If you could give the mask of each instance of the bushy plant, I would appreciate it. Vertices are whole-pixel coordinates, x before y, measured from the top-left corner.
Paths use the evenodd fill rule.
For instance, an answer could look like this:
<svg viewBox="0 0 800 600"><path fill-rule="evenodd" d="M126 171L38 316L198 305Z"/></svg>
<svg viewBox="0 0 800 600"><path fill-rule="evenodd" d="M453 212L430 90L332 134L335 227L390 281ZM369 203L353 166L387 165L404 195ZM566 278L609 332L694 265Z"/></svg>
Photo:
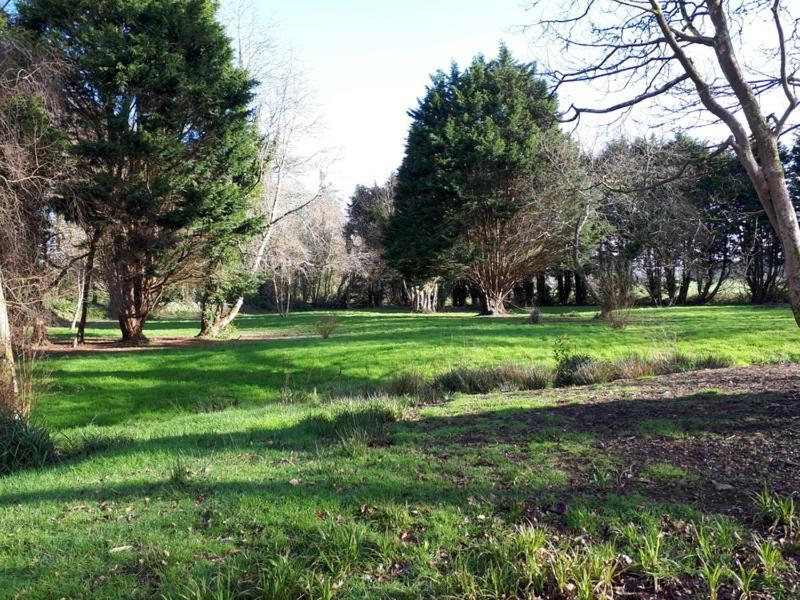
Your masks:
<svg viewBox="0 0 800 600"><path fill-rule="evenodd" d="M339 326L339 318L334 314L328 314L320 317L316 323L316 328L322 339L328 339Z"/></svg>
<svg viewBox="0 0 800 600"><path fill-rule="evenodd" d="M48 430L32 421L31 419L14 412L0 413L0 476L22 469L32 467L40 467L52 461L56 456L56 450L54 442Z"/></svg>
<svg viewBox="0 0 800 600"><path fill-rule="evenodd" d="M593 360L589 355L576 353L573 347L563 338L558 338L555 343L553 352L556 363L555 381L555 385L559 387L578 384L587 383L585 376L579 376L579 369L586 371L588 366Z"/></svg>

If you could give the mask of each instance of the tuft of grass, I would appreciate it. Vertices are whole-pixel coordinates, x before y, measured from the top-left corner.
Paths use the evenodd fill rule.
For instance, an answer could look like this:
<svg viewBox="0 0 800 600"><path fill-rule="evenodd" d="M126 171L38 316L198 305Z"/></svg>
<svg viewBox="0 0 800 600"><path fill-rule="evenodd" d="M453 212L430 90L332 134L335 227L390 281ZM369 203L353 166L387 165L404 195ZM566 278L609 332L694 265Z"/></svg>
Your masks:
<svg viewBox="0 0 800 600"><path fill-rule="evenodd" d="M382 387L385 393L390 396L417 398L424 400L431 397L432 387L427 378L417 369L411 369L402 372L391 379Z"/></svg>
<svg viewBox="0 0 800 600"><path fill-rule="evenodd" d="M696 481L699 479L696 474L691 473L679 466L668 463L654 463L646 466L643 470L644 476L655 481L661 481L665 482L672 481Z"/></svg>
<svg viewBox="0 0 800 600"><path fill-rule="evenodd" d="M14 412L5 412L0 415L0 476L22 469L34 467L41 467L56 459L56 447L49 430L30 418Z"/></svg>
<svg viewBox="0 0 800 600"><path fill-rule="evenodd" d="M178 457L173 462L169 469L168 478L169 483L177 487L186 487L191 483L194 473L186 464L182 457Z"/></svg>
<svg viewBox="0 0 800 600"><path fill-rule="evenodd" d="M800 529L800 518L798 515L797 506L794 500L791 496L782 496L772 493L765 487L756 497L757 508L762 518L769 524L771 530L781 529L786 536L793 537Z"/></svg>
<svg viewBox="0 0 800 600"><path fill-rule="evenodd" d="M552 385L553 377L553 372L551 368L535 365L531 366L511 365L499 365L491 367L477 368L460 367L439 376L433 381L433 386L449 393L484 394L496 391L511 391L543 389Z"/></svg>

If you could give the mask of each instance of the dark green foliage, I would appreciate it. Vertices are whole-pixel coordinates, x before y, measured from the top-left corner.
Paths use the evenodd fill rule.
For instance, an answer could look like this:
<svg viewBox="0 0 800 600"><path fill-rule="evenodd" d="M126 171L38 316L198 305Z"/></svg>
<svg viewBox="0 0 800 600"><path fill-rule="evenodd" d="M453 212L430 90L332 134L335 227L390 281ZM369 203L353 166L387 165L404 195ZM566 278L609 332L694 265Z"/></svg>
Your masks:
<svg viewBox="0 0 800 600"><path fill-rule="evenodd" d="M71 148L84 179L62 191L62 210L77 210L89 224L103 230L104 255L112 277L110 292L117 307L124 338L136 339L150 311L168 287L197 276L198 266L210 260L218 266L241 238L249 236L256 224L247 215L257 175L256 138L249 107L254 83L245 71L234 67L230 42L215 16L216 4L208 0L125 0L99 3L93 0L24 0L18 4L19 23L74 66L64 79L64 92L73 108L67 115L71 130L78 133Z"/></svg>
<svg viewBox="0 0 800 600"><path fill-rule="evenodd" d="M575 353L573 348L562 337L556 340L553 352L556 363L556 370L554 382L556 386L560 386L573 385L579 383L577 374L580 369L588 365L593 360L591 356L584 354Z"/></svg>
<svg viewBox="0 0 800 600"><path fill-rule="evenodd" d="M465 236L466 231L480 221L512 219L530 199L523 187L541 167L541 142L554 132L556 102L543 80L536 78L534 66L517 63L503 46L497 59L488 60L478 55L463 73L454 65L449 73L437 72L418 107L409 113L413 120L409 133L404 160L398 172L394 213L389 221L385 238L387 258L408 279L419 281L470 261L482 249L472 246Z"/></svg>
<svg viewBox="0 0 800 600"><path fill-rule="evenodd" d="M0 476L25 468L44 466L56 457L55 445L49 431L28 418L12 413L0 414Z"/></svg>

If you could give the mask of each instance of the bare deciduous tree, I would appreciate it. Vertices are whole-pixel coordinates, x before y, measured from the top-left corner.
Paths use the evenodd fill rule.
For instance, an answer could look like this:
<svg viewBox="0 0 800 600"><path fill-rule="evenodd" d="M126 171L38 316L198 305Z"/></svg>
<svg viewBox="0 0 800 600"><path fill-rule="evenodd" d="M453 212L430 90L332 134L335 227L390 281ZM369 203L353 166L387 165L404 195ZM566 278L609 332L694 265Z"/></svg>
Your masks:
<svg viewBox="0 0 800 600"><path fill-rule="evenodd" d="M15 365L15 354L26 353L36 341L37 333L43 336L42 300L48 281L45 238L49 227L48 205L55 180L63 170L66 162L61 152L60 138L53 125L55 113L59 104L56 84L62 65L6 32L0 22L0 409L9 409L23 413L28 409L27 398L21 397L21 388Z"/></svg>
<svg viewBox="0 0 800 600"><path fill-rule="evenodd" d="M237 62L259 81L255 102L255 109L262 139L259 155L261 190L260 216L264 218L264 226L251 247L243 249L242 254L245 258L245 270L253 277L261 271L271 243L275 226L281 221L319 200L327 193L327 170L331 162L326 151L300 152L297 147L301 140L310 136L319 125L313 114L313 102L302 75L290 53L281 52L271 31L260 29L253 6L246 0L234 0L225 7L222 17L234 41ZM215 336L235 319L244 304L244 295L240 294L227 305L217 307L211 312L212 318L201 324L200 336ZM297 194L297 180L307 180L316 175L315 190L304 194Z"/></svg>
<svg viewBox="0 0 800 600"><path fill-rule="evenodd" d="M796 126L800 60L800 4L781 0L566 0L558 3L536 0L531 7L540 14L534 31L560 44L567 61L550 69L561 92L570 84L607 84L607 90L626 94L625 98L605 106L572 105L563 118L577 121L583 114L628 111L644 103L656 104L684 121L691 116L705 117L708 122L721 123L731 132L725 144L733 148L757 192L762 205L783 246L790 302L796 321L800 326L800 229L777 146L782 135Z"/></svg>

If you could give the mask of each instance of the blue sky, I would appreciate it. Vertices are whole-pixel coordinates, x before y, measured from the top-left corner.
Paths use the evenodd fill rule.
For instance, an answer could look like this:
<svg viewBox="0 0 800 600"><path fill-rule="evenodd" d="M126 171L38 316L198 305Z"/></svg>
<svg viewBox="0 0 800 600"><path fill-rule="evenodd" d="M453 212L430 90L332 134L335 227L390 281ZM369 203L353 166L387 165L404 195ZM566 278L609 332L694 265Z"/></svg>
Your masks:
<svg viewBox="0 0 800 600"><path fill-rule="evenodd" d="M493 56L502 40L522 60L534 59L524 37L513 30L526 22L526 12L518 0L340 0L252 0L260 21L273 26L280 45L291 49L315 97L321 125L315 144L333 148L339 158L329 173L330 182L346 197L356 184L384 180L401 162L409 120L406 113L423 93L431 73L440 68L447 69L453 59L463 66L478 52Z"/></svg>

